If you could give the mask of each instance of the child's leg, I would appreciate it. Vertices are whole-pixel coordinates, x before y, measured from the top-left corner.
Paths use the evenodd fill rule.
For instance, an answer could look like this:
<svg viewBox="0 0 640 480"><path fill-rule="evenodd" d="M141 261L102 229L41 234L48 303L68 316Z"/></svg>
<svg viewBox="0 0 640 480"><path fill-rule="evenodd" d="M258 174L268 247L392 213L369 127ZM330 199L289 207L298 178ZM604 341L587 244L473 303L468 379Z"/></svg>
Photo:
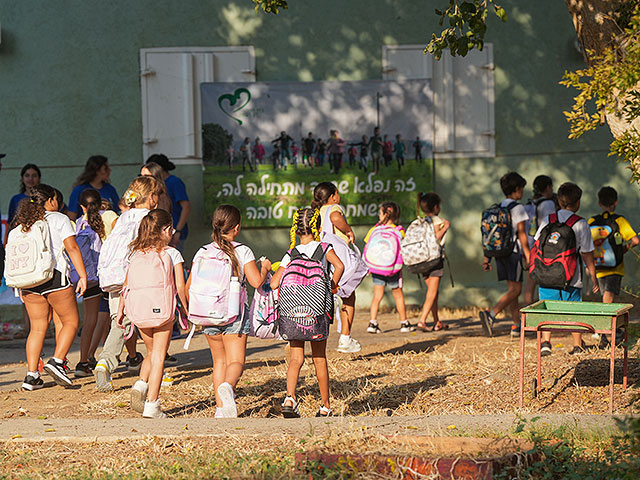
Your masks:
<svg viewBox="0 0 640 480"><path fill-rule="evenodd" d="M148 385L147 402L155 402L158 398L161 383L164 369L164 362L169 343L171 338L172 322L168 322L161 327L150 329L140 329L141 334L146 345L151 347L148 356L150 359L150 370L148 380Z"/></svg>
<svg viewBox="0 0 640 480"><path fill-rule="evenodd" d="M406 313L405 302L403 292L401 286L396 288L392 289L392 294L394 298L399 317L401 322L405 322L407 318L406 317Z"/></svg>
<svg viewBox="0 0 640 480"><path fill-rule="evenodd" d="M605 303L613 303L615 299L615 295L613 292L609 291L605 291L603 294L602 302Z"/></svg>
<svg viewBox="0 0 640 480"><path fill-rule="evenodd" d="M224 349L226 358L226 365L224 381L228 383L234 388L242 375L246 357L246 350L247 334L229 334L227 335L222 335L222 341L224 345Z"/></svg>
<svg viewBox="0 0 640 480"><path fill-rule="evenodd" d="M135 333L132 337L125 342L125 345L128 355L129 358L133 358L135 357L137 353L137 349L136 345L137 339Z"/></svg>
<svg viewBox="0 0 640 480"><path fill-rule="evenodd" d="M28 371L37 372L40 356L42 350L49 321L49 312L50 306L45 297L32 293L25 293L23 296L24 304L30 320L30 328L26 343L26 351Z"/></svg>
<svg viewBox="0 0 640 480"><path fill-rule="evenodd" d="M95 353L100 343L103 342L106 337L107 333L107 329L109 325L109 317L108 312L99 312L93 334L88 354L90 358L91 357L95 357Z"/></svg>
<svg viewBox="0 0 640 480"><path fill-rule="evenodd" d="M511 315L512 321L514 325L520 325L520 308L519 297L517 296L511 303L509 306Z"/></svg>
<svg viewBox="0 0 640 480"><path fill-rule="evenodd" d="M507 280L508 288L507 292L502 296L492 310L496 315L502 311L510 305L516 299L516 303L522 289L522 282L513 281Z"/></svg>
<svg viewBox="0 0 640 480"><path fill-rule="evenodd" d="M223 334L216 335L204 335L209 345L213 363L213 373L212 373L216 404L218 407L222 407L222 402L219 397L217 392L219 385L225 381L226 363L225 347L222 340Z"/></svg>
<svg viewBox="0 0 640 480"><path fill-rule="evenodd" d="M355 311L355 291L348 297L343 299L343 304L341 310L341 317L342 323L341 334L348 336L350 335Z"/></svg>
<svg viewBox="0 0 640 480"><path fill-rule="evenodd" d="M426 297L425 300L418 324L422 328L426 328L426 321L428 317L429 313L432 309L438 293L439 285L441 277L437 276L430 276L425 278L425 282L427 289Z"/></svg>
<svg viewBox="0 0 640 480"><path fill-rule="evenodd" d="M95 297L83 300L83 308L84 318L81 336L80 358L80 362L85 362L88 360L93 334L96 326L101 295Z"/></svg>
<svg viewBox="0 0 640 480"><path fill-rule="evenodd" d="M431 311L433 319L434 329L439 327L437 326L442 323L441 322L439 318L438 309L438 302L439 292L440 291L436 290L436 294L433 303Z"/></svg>
<svg viewBox="0 0 640 480"><path fill-rule="evenodd" d="M319 342L310 342L311 344L312 355L322 401L325 407L330 408L330 391L329 378L328 365L326 357L326 340Z"/></svg>
<svg viewBox="0 0 640 480"><path fill-rule="evenodd" d="M287 373L287 396L292 397L295 401L296 397L296 389L301 368L304 363L304 341L290 341L290 356ZM326 342L317 342L320 343L325 343L326 346Z"/></svg>
<svg viewBox="0 0 640 480"><path fill-rule="evenodd" d="M370 316L371 320L377 320L377 316L379 308L379 306L384 295L384 285L373 284L373 297L370 309ZM316 343L315 341L311 343Z"/></svg>
<svg viewBox="0 0 640 480"><path fill-rule="evenodd" d="M535 282L530 278L527 273L527 278L525 287L524 292L524 304L529 305L534 302L534 298L536 286Z"/></svg>
<svg viewBox="0 0 640 480"><path fill-rule="evenodd" d="M79 316L78 312L76 298L72 287L53 292L47 295L47 300L60 320L62 325L60 330L56 337L56 347L54 353L54 357L62 360L65 358L73 343L78 327Z"/></svg>

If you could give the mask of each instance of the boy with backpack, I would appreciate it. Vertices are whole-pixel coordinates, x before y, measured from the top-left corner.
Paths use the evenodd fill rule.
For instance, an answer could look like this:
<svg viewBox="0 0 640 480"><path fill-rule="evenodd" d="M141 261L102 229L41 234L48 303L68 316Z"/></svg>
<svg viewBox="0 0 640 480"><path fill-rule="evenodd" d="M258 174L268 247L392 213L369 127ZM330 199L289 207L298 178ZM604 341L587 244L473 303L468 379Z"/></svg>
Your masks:
<svg viewBox="0 0 640 480"><path fill-rule="evenodd" d="M616 190L608 185L598 191L598 203L602 210L601 214L591 217L588 221L594 243L594 261L596 269L596 273L603 303L613 303L616 295L620 294L621 280L625 273L623 255L630 249L640 244L640 240L627 220L623 216L615 214L618 198ZM600 339L603 346L608 342L604 336Z"/></svg>
<svg viewBox="0 0 640 480"><path fill-rule="evenodd" d="M558 190L558 201L561 209L544 219L535 235L535 242L531 252L531 264L530 271L531 277L539 286L539 300L582 301L583 276L580 258L584 261L593 283L593 293L599 292L594 261L594 245L587 220L575 214L579 210L582 191L575 183L563 183ZM542 332L541 355L546 356L552 353L550 340L551 332ZM573 355L585 351L580 333L572 333L574 347L569 353Z"/></svg>
<svg viewBox="0 0 640 480"><path fill-rule="evenodd" d="M508 308L511 314L513 324L511 328L511 336L520 335L519 305L518 298L522 290L523 274L523 267L529 265L529 249L525 226L528 219L524 206L517 202L522 199L526 180L516 172L509 172L500 179L501 188L506 198L500 204L496 204L483 211L481 229L483 241L484 256L482 266L485 271L491 271L491 257L495 258L498 281L507 281L508 290L490 310L484 310L479 312L480 321L486 336L493 336L493 327L497 314ZM522 262L524 256L524 266Z"/></svg>

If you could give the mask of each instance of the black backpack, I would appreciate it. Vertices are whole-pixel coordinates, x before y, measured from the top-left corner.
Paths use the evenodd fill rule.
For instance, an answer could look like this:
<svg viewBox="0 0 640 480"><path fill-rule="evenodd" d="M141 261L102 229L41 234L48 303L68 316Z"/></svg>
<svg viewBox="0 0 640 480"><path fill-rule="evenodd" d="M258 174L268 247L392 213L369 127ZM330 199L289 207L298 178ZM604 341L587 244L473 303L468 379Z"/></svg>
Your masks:
<svg viewBox="0 0 640 480"><path fill-rule="evenodd" d="M484 255L489 258L495 257L500 258L508 257L513 253L516 242L513 237L513 229L511 211L518 203L512 202L507 206L502 206L499 204L495 204L489 207L482 212L481 223L481 232Z"/></svg>
<svg viewBox="0 0 640 480"><path fill-rule="evenodd" d="M590 226L595 248L594 255L595 266L600 269L607 268L614 268L618 266L622 263L624 254L624 247L618 223L616 219L620 217L619 215L607 212L603 212L605 213L594 216Z"/></svg>

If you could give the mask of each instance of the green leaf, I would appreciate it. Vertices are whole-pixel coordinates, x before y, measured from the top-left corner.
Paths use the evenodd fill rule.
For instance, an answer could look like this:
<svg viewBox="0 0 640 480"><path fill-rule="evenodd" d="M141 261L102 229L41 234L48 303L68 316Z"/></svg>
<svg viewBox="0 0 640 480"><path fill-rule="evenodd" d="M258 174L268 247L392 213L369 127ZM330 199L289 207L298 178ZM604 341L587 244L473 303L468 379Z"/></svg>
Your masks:
<svg viewBox="0 0 640 480"><path fill-rule="evenodd" d="M498 18L504 22L508 21L507 20L507 14L504 8L501 7L497 5L495 5L494 8L496 16L498 16Z"/></svg>
<svg viewBox="0 0 640 480"><path fill-rule="evenodd" d="M464 57L468 52L469 48L469 44L467 38L465 37L460 37L458 40L457 45L457 49L459 54Z"/></svg>

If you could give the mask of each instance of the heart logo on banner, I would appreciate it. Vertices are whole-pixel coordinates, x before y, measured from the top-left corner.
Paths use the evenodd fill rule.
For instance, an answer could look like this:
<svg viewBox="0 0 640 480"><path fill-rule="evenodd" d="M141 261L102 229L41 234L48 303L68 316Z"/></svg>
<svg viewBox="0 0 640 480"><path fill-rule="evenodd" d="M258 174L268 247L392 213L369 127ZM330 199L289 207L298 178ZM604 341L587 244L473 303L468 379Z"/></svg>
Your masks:
<svg viewBox="0 0 640 480"><path fill-rule="evenodd" d="M251 92L247 89L242 87L235 90L233 94L229 93L218 96L218 104L223 113L239 123L240 126L244 123L233 115L234 114L247 106L251 99Z"/></svg>

